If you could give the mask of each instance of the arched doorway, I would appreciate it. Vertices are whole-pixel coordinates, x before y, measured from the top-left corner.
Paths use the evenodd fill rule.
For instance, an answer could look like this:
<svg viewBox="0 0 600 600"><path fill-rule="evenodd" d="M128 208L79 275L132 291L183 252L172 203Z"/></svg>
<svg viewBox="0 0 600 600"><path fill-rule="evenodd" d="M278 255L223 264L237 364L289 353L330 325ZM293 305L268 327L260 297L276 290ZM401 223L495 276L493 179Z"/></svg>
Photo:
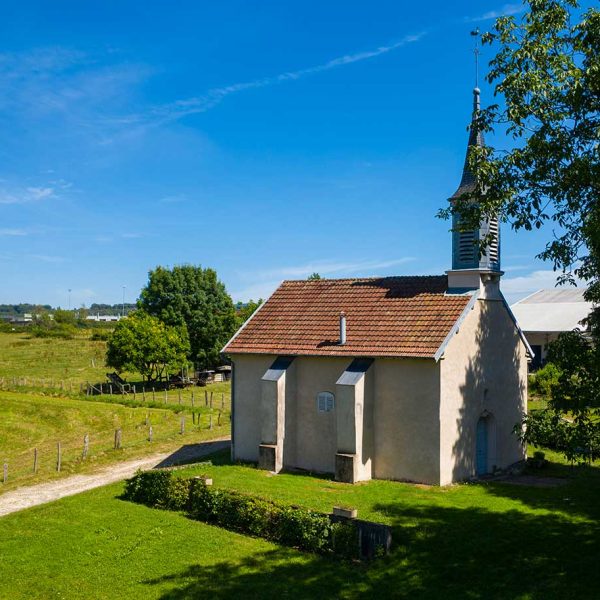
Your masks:
<svg viewBox="0 0 600 600"><path fill-rule="evenodd" d="M478 419L476 430L476 472L477 476L486 475L489 471L489 439L490 435L489 426L489 419L487 416L483 416Z"/></svg>

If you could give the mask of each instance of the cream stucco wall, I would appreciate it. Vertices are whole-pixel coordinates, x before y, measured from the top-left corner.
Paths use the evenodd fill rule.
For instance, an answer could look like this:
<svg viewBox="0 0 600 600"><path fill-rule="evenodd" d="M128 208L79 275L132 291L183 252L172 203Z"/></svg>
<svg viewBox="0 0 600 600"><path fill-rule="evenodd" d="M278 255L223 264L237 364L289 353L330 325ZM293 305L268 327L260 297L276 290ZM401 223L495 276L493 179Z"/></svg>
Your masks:
<svg viewBox="0 0 600 600"><path fill-rule="evenodd" d="M266 371L277 357L272 355L237 355L232 357L234 373L232 382L234 403L233 422L233 432L234 430L232 456L234 460L251 461L258 461L258 453L261 440L261 427L260 410L262 390L262 378Z"/></svg>
<svg viewBox="0 0 600 600"><path fill-rule="evenodd" d="M295 446L295 454L294 467L321 472L334 472L337 441L336 436L336 414L335 409L331 412L317 412L317 393L327 391L336 394L336 382L349 364L351 359L332 357L299 357L295 359L296 367L296 426L293 431Z"/></svg>
<svg viewBox="0 0 600 600"><path fill-rule="evenodd" d="M476 432L477 422L482 415L489 415L488 467L506 467L524 457L524 448L511 431L526 410L527 390L527 360L526 349L505 307L500 301L488 300L478 300L449 343L440 364L441 371L440 434L440 484L472 478L476 473Z"/></svg>
<svg viewBox="0 0 600 600"><path fill-rule="evenodd" d="M435 484L439 483L439 434L439 409L440 377L439 364L430 359L377 359L374 364L374 449L373 474L375 478L403 480Z"/></svg>
<svg viewBox="0 0 600 600"><path fill-rule="evenodd" d="M335 409L331 412L317 412L317 396L319 392L328 391L336 395L336 382L352 360L343 358L315 357L297 357L293 363L294 376L287 379L285 389L285 431L283 437L283 466L322 472L333 472L335 468L336 440L336 416ZM234 370L233 382L234 388L234 442L233 457L237 460L258 461L258 448L261 443L261 400L263 392L261 382L262 377L276 359L275 355L234 355L232 359Z"/></svg>

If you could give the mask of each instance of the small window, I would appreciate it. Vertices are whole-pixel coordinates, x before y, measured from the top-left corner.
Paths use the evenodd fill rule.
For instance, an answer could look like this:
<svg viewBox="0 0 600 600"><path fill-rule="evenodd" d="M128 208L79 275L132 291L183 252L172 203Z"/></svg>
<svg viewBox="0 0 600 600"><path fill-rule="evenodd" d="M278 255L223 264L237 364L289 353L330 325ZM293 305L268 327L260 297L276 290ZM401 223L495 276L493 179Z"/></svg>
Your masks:
<svg viewBox="0 0 600 600"><path fill-rule="evenodd" d="M334 408L334 395L329 392L320 392L317 396L317 404L318 412L331 412Z"/></svg>

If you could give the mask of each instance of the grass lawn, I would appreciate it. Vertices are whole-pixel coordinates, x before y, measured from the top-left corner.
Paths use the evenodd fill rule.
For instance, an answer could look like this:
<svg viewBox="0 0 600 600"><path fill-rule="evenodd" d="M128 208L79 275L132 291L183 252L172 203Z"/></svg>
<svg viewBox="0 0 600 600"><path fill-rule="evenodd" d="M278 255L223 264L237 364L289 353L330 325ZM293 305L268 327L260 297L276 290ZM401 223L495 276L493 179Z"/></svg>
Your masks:
<svg viewBox="0 0 600 600"><path fill-rule="evenodd" d="M219 425L217 410L213 410L213 430L208 429L210 409L196 409L194 420L188 408L177 414L172 410L145 408L133 408L117 404L70 398L41 396L34 393L0 392L0 462L9 464L9 477L7 485L0 483L0 493L18 485L31 484L61 475L79 472L120 460L177 448L183 445L229 434L229 412L224 412ZM122 448L114 451L114 434L117 427L122 430ZM61 442L62 466L60 475L56 471L57 444ZM82 461L83 436L89 434L89 455ZM38 449L38 473L33 473L34 447ZM185 433L180 433L181 417L185 415ZM153 443L148 442L149 425L153 427Z"/></svg>
<svg viewBox="0 0 600 600"><path fill-rule="evenodd" d="M232 598L341 598L364 597L459 598L597 598L600 582L598 563L600 556L600 469L593 467L573 470L556 462L545 474L567 476L568 484L550 489L495 482L438 488L383 481L376 481L354 486L336 483L326 478L297 474L271 476L250 466L231 465L222 453L209 463L177 472L182 474L207 473L215 479L215 484L322 510L338 504L359 508L359 516L391 524L395 529L392 555L364 566L297 552L196 522L181 515L126 503L117 498L123 485L110 486L0 519L0 597L14 598Z"/></svg>

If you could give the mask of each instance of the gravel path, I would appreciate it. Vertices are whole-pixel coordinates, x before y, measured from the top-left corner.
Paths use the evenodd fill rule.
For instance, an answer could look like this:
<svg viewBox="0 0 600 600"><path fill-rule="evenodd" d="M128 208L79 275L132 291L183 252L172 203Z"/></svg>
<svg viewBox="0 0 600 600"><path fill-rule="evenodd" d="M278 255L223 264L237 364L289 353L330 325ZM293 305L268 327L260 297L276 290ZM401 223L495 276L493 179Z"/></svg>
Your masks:
<svg viewBox="0 0 600 600"><path fill-rule="evenodd" d="M222 438L202 443L185 445L175 452L157 454L119 463L90 474L75 475L49 482L20 488L0 495L0 517L8 514L56 500L131 477L139 469L148 469L171 466L189 462L215 452L229 447L230 442L229 438Z"/></svg>

